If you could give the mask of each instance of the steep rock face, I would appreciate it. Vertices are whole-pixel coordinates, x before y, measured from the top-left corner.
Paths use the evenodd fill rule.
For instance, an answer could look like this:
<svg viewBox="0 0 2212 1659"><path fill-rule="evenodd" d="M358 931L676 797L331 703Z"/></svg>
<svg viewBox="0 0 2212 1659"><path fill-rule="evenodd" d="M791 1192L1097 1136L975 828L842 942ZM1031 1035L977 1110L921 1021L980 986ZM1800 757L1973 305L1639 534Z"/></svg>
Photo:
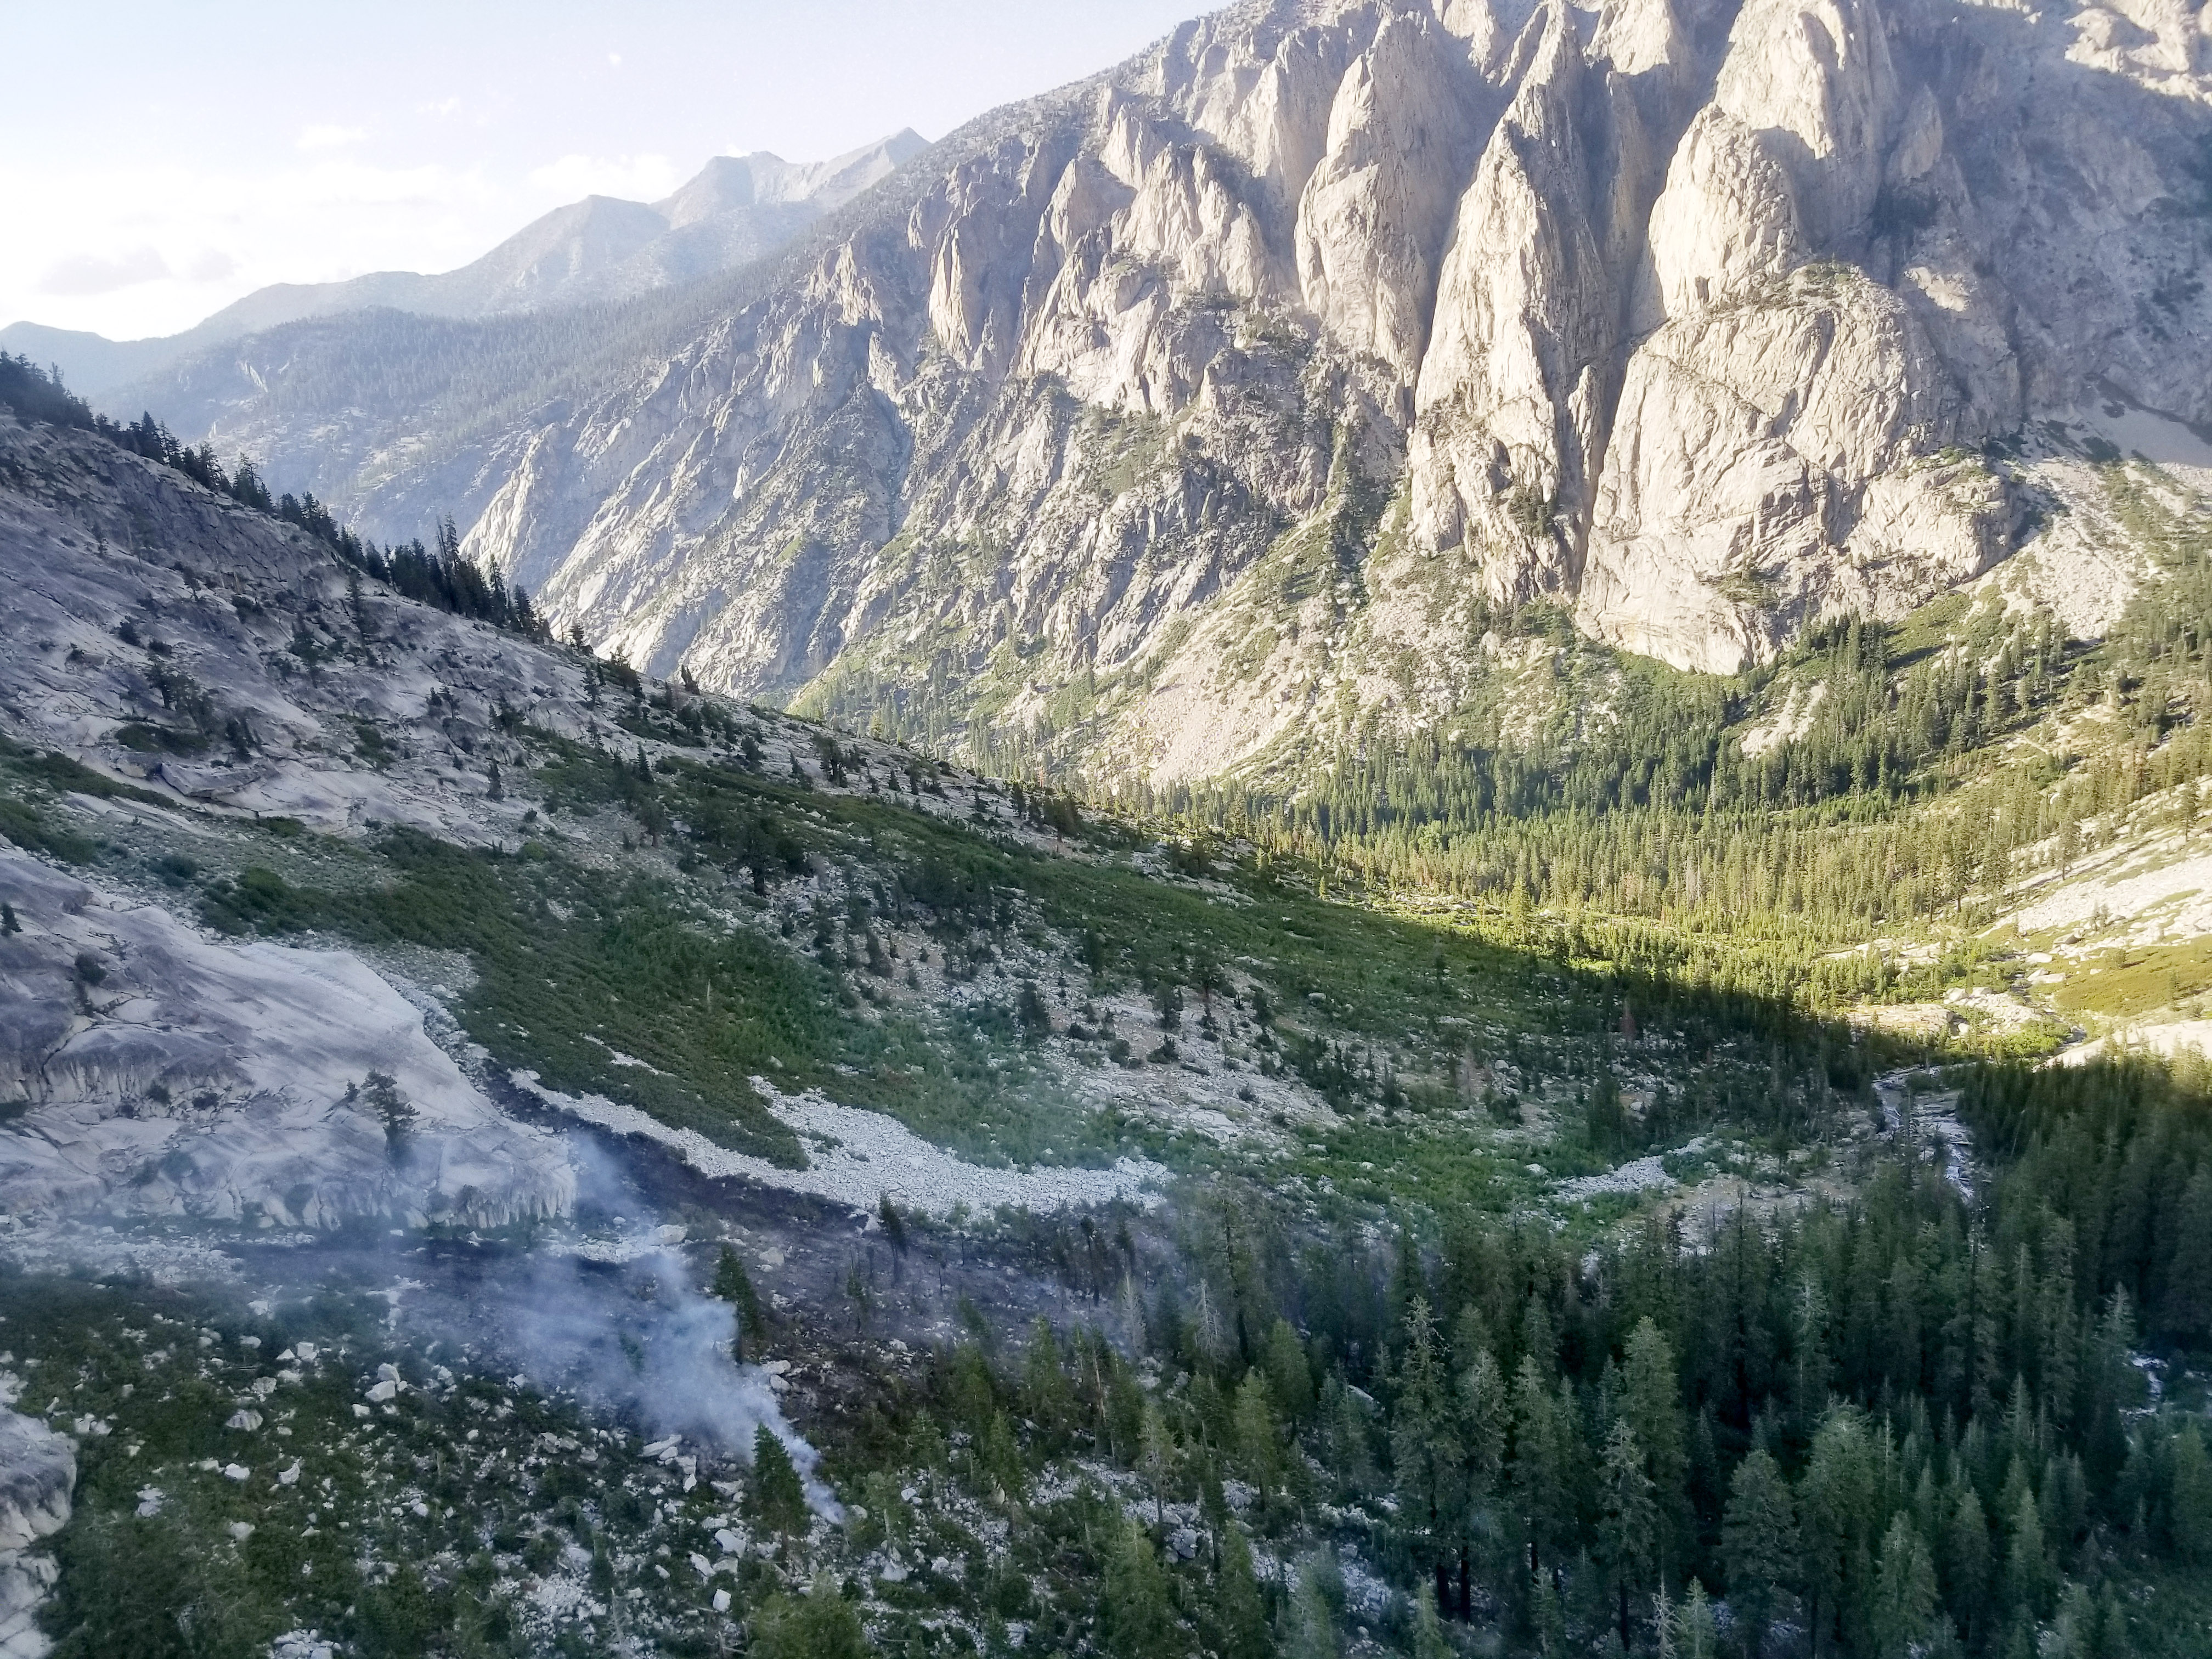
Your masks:
<svg viewBox="0 0 2212 1659"><path fill-rule="evenodd" d="M19 1552L60 1528L70 1515L76 1474L75 1448L69 1440L35 1420L10 1411L0 1411L0 1553Z"/></svg>
<svg viewBox="0 0 2212 1659"><path fill-rule="evenodd" d="M420 1015L357 959L341 952L210 944L157 908L109 901L18 853L0 849L0 889L19 916L21 933L0 941L0 1022L12 1035L0 1058L0 1097L29 1105L0 1135L0 1202L21 1217L84 1210L328 1227L350 1217L393 1215L488 1226L568 1211L575 1183L566 1150L553 1136L507 1121L424 1035ZM362 1089L372 1071L392 1079L414 1121L397 1139Z"/></svg>
<svg viewBox="0 0 2212 1659"><path fill-rule="evenodd" d="M1923 85L1900 139L1900 100L1883 22L1869 6L1749 0L1733 28L1711 100L1681 139L1652 215L1637 319L1651 329L1631 355L1591 526L1577 617L1597 635L1678 664L1725 672L1767 654L1808 617L1846 609L1890 615L1978 572L2008 550L2005 506L1992 481L1964 464L1934 465L1936 453L1991 434L1998 422L1971 420L1949 369L1911 308L1863 274L1887 169L1909 191L1941 158L1940 114Z"/></svg>
<svg viewBox="0 0 2212 1659"><path fill-rule="evenodd" d="M1300 295L1323 328L1348 349L1380 357L1410 384L1421 362L1436 298L1437 268L1454 211L1453 182L1463 174L1484 103L1472 64L1437 37L1443 23L1419 13L1387 17L1369 50L1352 62L1340 85L1328 119L1327 147L1301 192L1296 230Z"/></svg>
<svg viewBox="0 0 2212 1659"><path fill-rule="evenodd" d="M1965 455L1943 463L1931 453L1955 431L1957 410L1923 331L1901 300L1845 268L1807 268L1741 305L1695 307L1642 343L1631 359L1594 518L1579 616L1591 630L1638 652L1719 672L1771 653L1793 623L1832 611L1883 613L1976 575L2004 551L2005 506L1990 475Z"/></svg>
<svg viewBox="0 0 2212 1659"><path fill-rule="evenodd" d="M1391 705L1403 720L1451 706L1485 603L1557 602L1595 635L1684 665L1725 671L1767 654L1826 611L1899 613L2011 553L2023 524L1984 448L2092 400L2212 422L2212 303L2203 289L2212 90L2194 24L1889 0L1618 0L1590 16L1549 0L1257 0L1190 25L1121 70L979 122L793 254L765 289L659 323L624 367L599 362L422 446L393 428L371 465L316 481L319 492L399 526L439 493L471 523L468 548L644 665L903 734L1176 777L1221 770ZM297 389L247 398L218 435L249 447L299 425ZM284 386L276 348L254 372Z"/></svg>
<svg viewBox="0 0 2212 1659"><path fill-rule="evenodd" d="M1623 325L1606 186L1640 159L1632 117L1624 135L1590 106L1609 102L1610 89L1588 64L1570 11L1547 6L1529 25L1534 38L1517 92L1488 143L1458 213L1458 231L1439 295L1437 338L1422 369L1411 483L1415 534L1440 550L1472 541L1487 586L1503 599L1572 585L1578 535L1602 447L1614 355Z"/></svg>
<svg viewBox="0 0 2212 1659"><path fill-rule="evenodd" d="M70 1517L76 1468L75 1443L33 1419L0 1408L0 1655L8 1659L39 1659L51 1650L53 1643L36 1626L37 1611L58 1579L58 1567L52 1557L35 1552L35 1545L63 1528Z"/></svg>
<svg viewBox="0 0 2212 1659"><path fill-rule="evenodd" d="M582 736L592 720L580 671L556 653L350 581L333 556L302 535L90 436L0 420L0 575L12 597L0 619L0 710L10 740L143 780L142 793L91 803L120 826L134 815L178 827L164 800L245 820L277 813L337 834L398 823L467 843L520 841L520 811L489 786L489 767L517 761L501 729L517 717ZM0 886L21 930L0 936L0 1097L12 1110L0 1131L0 1205L22 1216L82 1211L323 1226L362 1215L433 1216L481 1225L568 1209L575 1178L558 1139L504 1117L427 1036L416 1010L353 954L219 941L102 878L76 879L0 842ZM397 1139L367 1085L372 1070L390 1076L416 1118ZM409 735L362 755L362 726L381 720ZM193 720L220 735L188 742Z"/></svg>

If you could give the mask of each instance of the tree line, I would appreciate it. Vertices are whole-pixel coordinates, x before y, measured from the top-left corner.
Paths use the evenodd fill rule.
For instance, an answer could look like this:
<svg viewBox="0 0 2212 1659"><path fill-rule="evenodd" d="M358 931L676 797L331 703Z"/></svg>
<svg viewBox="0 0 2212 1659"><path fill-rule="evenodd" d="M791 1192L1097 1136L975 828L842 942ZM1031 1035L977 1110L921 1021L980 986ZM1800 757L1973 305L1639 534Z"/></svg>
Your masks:
<svg viewBox="0 0 2212 1659"><path fill-rule="evenodd" d="M211 442L194 447L179 441L149 412L136 422L117 423L67 390L58 371L42 370L27 358L0 353L0 403L27 420L92 431L130 452L170 468L240 504L290 523L319 541L345 563L406 598L544 641L552 639L551 626L538 616L524 588L509 588L495 564L487 571L461 555L459 534L450 514L440 517L430 548L418 538L382 548L344 526L312 492L273 494L250 457L242 456L226 471Z"/></svg>
<svg viewBox="0 0 2212 1659"><path fill-rule="evenodd" d="M1451 1625L1492 1626L1511 1651L2094 1659L2147 1650L2145 1577L2212 1565L2212 1470L2198 1414L2154 1406L2140 1363L2147 1340L2170 1354L2212 1344L2212 1176L2202 1082L2130 1062L2051 1073L1989 1066L1966 1078L1957 1106L1988 1158L1966 1185L1903 1134L1853 1196L1762 1217L1742 1206L1705 1230L1656 1219L1593 1250L1542 1225L1473 1210L1382 1240L1355 1234L1299 1249L1261 1195L1224 1187L1182 1217L1179 1272L1128 1270L1094 1328L1062 1340L1040 1324L1019 1357L996 1358L977 1341L939 1352L929 1413L908 1425L898 1455L925 1483L940 1470L1005 1512L1017 1558L1073 1548L1034 1498L1055 1458L1103 1455L1134 1484L1134 1519L1085 1534L1102 1598L1035 1614L1052 1642L1090 1633L1112 1656L1334 1654L1348 1617L1328 1539L1347 1536L1412 1597L1394 1635L1419 1655L1444 1655ZM1205 1544L1167 1548L1179 1516L1195 1516Z"/></svg>

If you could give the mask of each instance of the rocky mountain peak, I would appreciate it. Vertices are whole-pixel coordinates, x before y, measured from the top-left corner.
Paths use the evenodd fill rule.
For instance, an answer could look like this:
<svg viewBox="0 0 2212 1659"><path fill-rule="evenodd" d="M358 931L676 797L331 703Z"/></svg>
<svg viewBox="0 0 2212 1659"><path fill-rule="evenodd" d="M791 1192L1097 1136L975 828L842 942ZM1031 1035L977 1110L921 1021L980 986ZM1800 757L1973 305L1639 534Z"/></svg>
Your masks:
<svg viewBox="0 0 2212 1659"><path fill-rule="evenodd" d="M2033 544L2021 435L2103 406L2212 422L2203 257L2212 84L2179 21L2097 21L1902 0L1619 0L1590 14L1553 3L1273 0L1200 19L1115 71L983 118L831 219L774 272L665 314L614 366L475 391L483 415L330 414L311 452L281 353L208 407L217 441L307 460L347 438L313 487L378 526L461 509L471 550L642 664L844 717L1182 775L1257 760L1322 721L1420 719L1455 706L1478 657L1482 607L1555 603L1596 636L1685 667L1731 672L1841 611L1894 617Z"/></svg>

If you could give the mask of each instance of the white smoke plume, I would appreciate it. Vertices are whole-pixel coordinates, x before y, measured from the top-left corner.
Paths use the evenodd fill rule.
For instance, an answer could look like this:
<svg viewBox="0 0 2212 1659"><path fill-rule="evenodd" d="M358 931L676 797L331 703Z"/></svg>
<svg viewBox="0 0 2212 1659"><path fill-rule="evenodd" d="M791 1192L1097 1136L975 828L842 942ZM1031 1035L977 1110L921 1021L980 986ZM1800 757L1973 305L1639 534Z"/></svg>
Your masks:
<svg viewBox="0 0 2212 1659"><path fill-rule="evenodd" d="M787 1422L764 1370L732 1360L736 1310L693 1288L683 1258L654 1243L655 1229L642 1225L625 1243L638 1253L616 1263L548 1253L532 1256L506 1309L498 1344L538 1387L560 1387L635 1414L654 1439L679 1435L693 1447L750 1464L756 1430L764 1423L787 1448L805 1483L810 1506L833 1521L841 1517L836 1500L816 1474L819 1454Z"/></svg>

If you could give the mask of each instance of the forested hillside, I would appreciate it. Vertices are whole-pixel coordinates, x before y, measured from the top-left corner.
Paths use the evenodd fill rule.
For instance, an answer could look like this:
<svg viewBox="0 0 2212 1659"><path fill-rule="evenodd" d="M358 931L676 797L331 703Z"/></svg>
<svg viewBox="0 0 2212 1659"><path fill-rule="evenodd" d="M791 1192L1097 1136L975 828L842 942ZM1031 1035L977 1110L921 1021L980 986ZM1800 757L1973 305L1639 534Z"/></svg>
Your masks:
<svg viewBox="0 0 2212 1659"><path fill-rule="evenodd" d="M2114 463L2109 486L2131 502L2151 573L2100 639L2069 638L2050 612L2014 605L2001 587L1945 599L1895 625L1854 617L1820 626L1771 667L1733 678L1686 675L1578 640L1558 612L1540 606L1483 617L1493 668L1454 717L1410 738L1372 721L1354 743L1321 751L1288 743L1240 779L1157 791L1139 782L1099 796L1316 869L1339 890L1457 902L1516 939L1567 926L1596 953L1628 955L1826 1007L1929 996L2032 949L2013 918L2086 869L2143 847L2167 862L2189 855L2206 805L2212 562L2203 498L2149 468ZM2186 1004L2212 980L2190 963L2163 1002ZM1012 744L994 757L1018 769L1034 753Z"/></svg>
<svg viewBox="0 0 2212 1659"><path fill-rule="evenodd" d="M2203 1358L2212 1348L2212 1093L2200 1073L2132 1056L2044 1066L1981 1039L1840 1018L1849 983L1807 963L1872 927L1978 928L2002 888L1984 858L1940 886L1944 827L2022 813L2009 880L2194 769L2195 612L2145 605L2094 648L1969 612L1833 629L1768 676L1692 682L1573 646L1538 612L1491 622L1567 687L1537 729L1471 726L1420 751L1372 746L1310 792L1109 803L728 702L566 643L451 545L380 550L146 428L102 430L15 365L5 442L0 544L14 583L0 762L1 938L34 1044L137 1043L143 1073L44 1060L0 1138L14 1231L1 1283L18 1405L74 1437L79 1479L44 1620L67 1653L460 1655L583 1652L1275 1654L2195 1655L2212 1626ZM192 988L155 981L350 956L410 989L454 1066L508 1121L579 1137L577 1188L517 1219L446 1176L459 1109L373 1068L283 1129L222 1073L185 1073ZM671 1420L667 1378L685 1398L773 1401L794 1435ZM335 1161L353 1122L362 1180L412 1211L280 1175L282 1149ZM64 1174L49 1152L64 1121L106 1146L167 1149ZM1819 862L1891 848L1888 881L1824 889ZM1810 718L1771 747L1741 734L1820 687ZM2070 769L2021 737L2085 732ZM163 918L164 958L118 945Z"/></svg>

